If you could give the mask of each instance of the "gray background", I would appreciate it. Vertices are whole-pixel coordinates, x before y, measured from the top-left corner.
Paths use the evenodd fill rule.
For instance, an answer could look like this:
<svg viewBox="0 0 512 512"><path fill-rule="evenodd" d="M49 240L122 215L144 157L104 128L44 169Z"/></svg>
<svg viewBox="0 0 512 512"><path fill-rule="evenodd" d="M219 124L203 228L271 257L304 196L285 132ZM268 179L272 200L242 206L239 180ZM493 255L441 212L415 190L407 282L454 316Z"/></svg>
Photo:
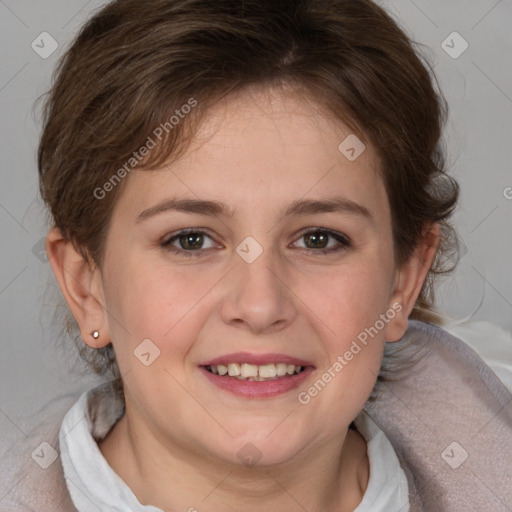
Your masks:
<svg viewBox="0 0 512 512"><path fill-rule="evenodd" d="M0 350L0 432L20 440L31 429L31 416L56 395L87 389L100 379L82 375L72 341L65 347L59 341L60 325L52 320L54 305L60 300L50 267L41 255L41 240L46 231L45 213L38 196L36 153L40 123L40 110L34 108L34 101L47 90L54 66L78 28L102 2L79 0L64 1L0 0L1 68L0 80L1 150L0 230L2 236L0 278L1 345ZM444 280L439 293L439 307L452 317L489 321L512 331L512 174L510 170L512 158L512 70L510 64L512 41L509 34L512 11L512 0L450 1L396 0L382 3L416 41L425 46L450 106L450 116L446 133L451 171L461 184L462 196L455 223L466 246L457 272ZM455 59L440 46L445 39L452 53L461 51L463 42L450 34L457 31L468 44L467 50ZM48 32L59 44L51 55L42 58L31 46L34 40L40 54L51 50L50 41L42 32Z"/></svg>

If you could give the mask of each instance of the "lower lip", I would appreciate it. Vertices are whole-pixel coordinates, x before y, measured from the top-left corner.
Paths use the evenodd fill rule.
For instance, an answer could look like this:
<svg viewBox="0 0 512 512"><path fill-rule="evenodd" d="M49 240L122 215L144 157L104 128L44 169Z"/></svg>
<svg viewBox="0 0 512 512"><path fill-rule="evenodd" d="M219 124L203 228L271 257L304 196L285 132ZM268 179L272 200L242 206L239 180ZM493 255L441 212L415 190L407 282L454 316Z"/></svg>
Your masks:
<svg viewBox="0 0 512 512"><path fill-rule="evenodd" d="M201 372L216 386L239 396L250 398L266 398L278 396L294 389L304 382L313 371L313 367L306 367L301 373L290 376L279 378L275 380L261 381L246 381L211 373L203 367L200 367Z"/></svg>

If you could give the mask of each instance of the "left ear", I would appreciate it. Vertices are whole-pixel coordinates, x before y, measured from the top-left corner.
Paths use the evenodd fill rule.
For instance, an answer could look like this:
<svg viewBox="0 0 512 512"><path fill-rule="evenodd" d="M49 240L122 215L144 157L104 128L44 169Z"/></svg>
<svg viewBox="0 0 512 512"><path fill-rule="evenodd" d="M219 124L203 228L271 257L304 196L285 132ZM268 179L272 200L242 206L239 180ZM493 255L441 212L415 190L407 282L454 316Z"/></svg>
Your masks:
<svg viewBox="0 0 512 512"><path fill-rule="evenodd" d="M409 317L433 262L440 242L440 226L437 222L426 227L420 240L409 260L402 265L397 271L394 288L389 305L396 313L394 317L386 324L386 341L397 341L401 339L406 331Z"/></svg>

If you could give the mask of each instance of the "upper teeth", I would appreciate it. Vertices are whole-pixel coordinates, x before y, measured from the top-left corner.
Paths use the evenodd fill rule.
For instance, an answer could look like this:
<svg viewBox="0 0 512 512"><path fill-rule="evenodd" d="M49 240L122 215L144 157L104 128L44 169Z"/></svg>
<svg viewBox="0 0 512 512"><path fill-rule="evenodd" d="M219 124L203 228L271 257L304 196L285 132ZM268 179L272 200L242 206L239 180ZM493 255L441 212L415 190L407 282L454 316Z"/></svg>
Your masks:
<svg viewBox="0 0 512 512"><path fill-rule="evenodd" d="M222 376L227 374L232 377L236 377L241 379L252 378L260 380L261 379L273 378L287 375L292 375L301 371L302 367L294 365L282 363L272 364L256 365L245 363L239 364L235 363L231 363L226 365L211 365L208 367L212 373L221 375Z"/></svg>

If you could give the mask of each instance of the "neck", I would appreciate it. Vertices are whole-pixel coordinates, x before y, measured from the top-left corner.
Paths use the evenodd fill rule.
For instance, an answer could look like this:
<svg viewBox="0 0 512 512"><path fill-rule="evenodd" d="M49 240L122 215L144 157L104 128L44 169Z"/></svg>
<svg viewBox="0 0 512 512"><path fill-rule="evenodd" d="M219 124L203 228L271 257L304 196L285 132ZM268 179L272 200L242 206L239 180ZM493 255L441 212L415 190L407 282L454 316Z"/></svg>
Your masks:
<svg viewBox="0 0 512 512"><path fill-rule="evenodd" d="M185 446L160 439L154 433L139 435L134 432L143 432L138 424L136 428L126 413L106 438L99 443L100 450L112 468L132 490L141 504L155 506L165 510L181 510L200 511L215 510L255 512L274 509L285 511L301 510L342 512L354 510L361 501L367 486L369 469L365 442L360 434L352 430L346 430L336 437L305 451L291 460L278 465L249 467L227 463L194 451Z"/></svg>

